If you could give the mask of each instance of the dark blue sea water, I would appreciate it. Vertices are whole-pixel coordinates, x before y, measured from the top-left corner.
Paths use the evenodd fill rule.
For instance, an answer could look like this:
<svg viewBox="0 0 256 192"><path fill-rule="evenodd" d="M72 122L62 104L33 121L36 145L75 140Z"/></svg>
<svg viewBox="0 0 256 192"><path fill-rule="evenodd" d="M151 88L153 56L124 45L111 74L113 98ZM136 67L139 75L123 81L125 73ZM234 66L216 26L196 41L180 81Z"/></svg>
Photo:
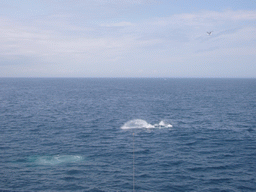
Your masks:
<svg viewBox="0 0 256 192"><path fill-rule="evenodd" d="M134 191L207 191L256 191L256 79L120 79L102 78L82 79L14 78L1 78L0 83L0 191Z"/></svg>

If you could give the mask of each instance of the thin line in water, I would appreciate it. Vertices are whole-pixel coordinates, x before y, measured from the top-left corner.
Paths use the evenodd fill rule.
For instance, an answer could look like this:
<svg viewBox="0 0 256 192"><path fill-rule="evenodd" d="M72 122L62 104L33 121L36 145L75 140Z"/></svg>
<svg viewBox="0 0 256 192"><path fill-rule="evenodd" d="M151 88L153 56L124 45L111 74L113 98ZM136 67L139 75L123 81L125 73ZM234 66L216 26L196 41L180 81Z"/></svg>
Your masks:
<svg viewBox="0 0 256 192"><path fill-rule="evenodd" d="M134 132L133 134L133 192L135 192L135 172L134 159L135 159L134 152Z"/></svg>

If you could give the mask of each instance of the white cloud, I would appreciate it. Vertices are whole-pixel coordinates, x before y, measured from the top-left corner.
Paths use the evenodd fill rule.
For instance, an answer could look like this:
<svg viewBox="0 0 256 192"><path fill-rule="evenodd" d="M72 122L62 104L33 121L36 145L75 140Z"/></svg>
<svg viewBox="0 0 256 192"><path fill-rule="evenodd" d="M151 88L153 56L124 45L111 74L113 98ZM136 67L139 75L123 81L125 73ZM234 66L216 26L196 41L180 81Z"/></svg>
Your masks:
<svg viewBox="0 0 256 192"><path fill-rule="evenodd" d="M113 4L117 4L121 5L119 4L123 5L132 4L132 5L137 4L146 4L156 2L156 0L94 0L92 1L100 3Z"/></svg>
<svg viewBox="0 0 256 192"><path fill-rule="evenodd" d="M236 11L231 10L227 10L222 12L212 11L204 11L197 13L187 13L171 15L170 17L166 17L155 19L155 21L151 24L158 26L166 26L173 25L177 27L184 26L207 26L221 24L227 24L227 22L234 22L236 23L244 21L255 21L256 19L256 11L246 11L242 10Z"/></svg>
<svg viewBox="0 0 256 192"><path fill-rule="evenodd" d="M110 23L104 24L100 24L100 26L105 27L122 27L133 26L133 23L131 22L118 22L114 23Z"/></svg>
<svg viewBox="0 0 256 192"><path fill-rule="evenodd" d="M204 62L209 62L211 57L217 58L216 61L221 62L221 59L248 56L255 57L256 53L255 42L256 26L250 24L255 23L256 17L256 11L237 11L227 10L222 12L204 11L192 14L178 14L167 17L157 18L152 20L136 21L126 21L94 23L88 23L81 25L68 22L65 16L52 17L48 17L44 21L42 18L29 24L15 22L10 19L0 18L0 56L4 61L22 58L32 59L31 63L38 59L38 63L32 63L27 70L23 69L24 73L28 74L42 71L47 75L47 71L43 66L50 63L54 64L51 68L51 73L66 74L70 73L85 75L94 72L96 76L98 74L104 75L104 70L109 70L116 74L122 70L127 75L133 75L129 71L135 70L140 71L139 75L155 75L158 71L159 77L162 73L167 74L175 74L175 69L178 74L182 75L182 69L186 68L186 74L190 70L201 71L198 67ZM207 36L206 31L210 29L214 31L212 36ZM7 67L5 63L0 63L4 68L7 72ZM243 22L249 22L244 25Z"/></svg>

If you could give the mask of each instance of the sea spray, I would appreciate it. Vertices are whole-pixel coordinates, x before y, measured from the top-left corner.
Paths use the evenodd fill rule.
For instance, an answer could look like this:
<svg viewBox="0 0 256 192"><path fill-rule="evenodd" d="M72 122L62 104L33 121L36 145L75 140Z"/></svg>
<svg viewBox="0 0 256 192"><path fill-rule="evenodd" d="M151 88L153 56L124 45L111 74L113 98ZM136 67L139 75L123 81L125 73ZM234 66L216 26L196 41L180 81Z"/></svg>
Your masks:
<svg viewBox="0 0 256 192"><path fill-rule="evenodd" d="M137 129L144 128L148 129L153 128L169 128L173 127L172 125L164 121L161 121L157 124L155 124L153 125L144 120L140 119L133 119L135 120L131 120L125 123L121 128L122 129Z"/></svg>

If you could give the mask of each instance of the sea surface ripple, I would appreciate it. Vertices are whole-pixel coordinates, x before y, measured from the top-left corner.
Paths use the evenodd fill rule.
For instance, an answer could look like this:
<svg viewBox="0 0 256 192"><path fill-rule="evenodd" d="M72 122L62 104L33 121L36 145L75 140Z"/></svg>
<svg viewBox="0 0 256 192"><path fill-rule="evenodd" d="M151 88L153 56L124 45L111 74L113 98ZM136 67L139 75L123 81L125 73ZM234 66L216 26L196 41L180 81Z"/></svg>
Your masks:
<svg viewBox="0 0 256 192"><path fill-rule="evenodd" d="M77 78L0 78L0 191L134 191L169 191L226 191L230 192L247 191L256 191L256 79L145 79Z"/></svg>

